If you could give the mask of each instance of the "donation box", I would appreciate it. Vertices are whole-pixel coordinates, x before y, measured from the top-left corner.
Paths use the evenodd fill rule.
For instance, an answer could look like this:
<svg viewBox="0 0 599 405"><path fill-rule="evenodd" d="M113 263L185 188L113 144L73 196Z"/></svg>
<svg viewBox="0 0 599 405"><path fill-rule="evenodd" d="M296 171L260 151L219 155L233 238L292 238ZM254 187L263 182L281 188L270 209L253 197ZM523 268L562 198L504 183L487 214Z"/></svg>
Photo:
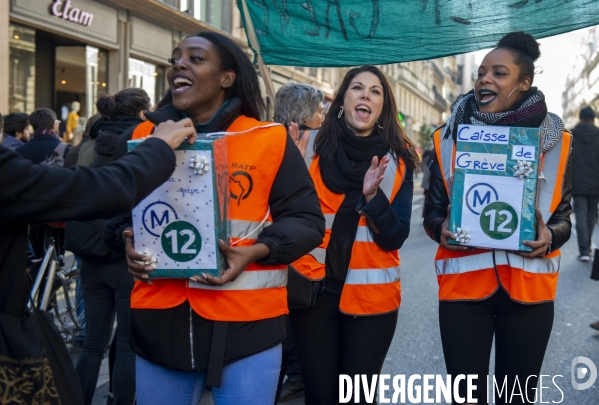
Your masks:
<svg viewBox="0 0 599 405"><path fill-rule="evenodd" d="M458 239L449 243L482 248L527 251L533 250L523 244L523 240L536 240L536 208L541 138L539 128L502 127L471 125L459 125L455 152L454 175L451 190L451 208L449 229Z"/></svg>
<svg viewBox="0 0 599 405"><path fill-rule="evenodd" d="M145 263L155 269L147 274L152 278L187 278L204 273L219 277L226 268L226 259L218 247L218 239L228 240L230 226L228 218L228 169L226 139L213 137L205 134L199 134L194 145L184 143L175 151L176 167L170 178L134 208L132 213L135 249L151 259ZM132 150L144 140L144 139L128 141L128 149Z"/></svg>

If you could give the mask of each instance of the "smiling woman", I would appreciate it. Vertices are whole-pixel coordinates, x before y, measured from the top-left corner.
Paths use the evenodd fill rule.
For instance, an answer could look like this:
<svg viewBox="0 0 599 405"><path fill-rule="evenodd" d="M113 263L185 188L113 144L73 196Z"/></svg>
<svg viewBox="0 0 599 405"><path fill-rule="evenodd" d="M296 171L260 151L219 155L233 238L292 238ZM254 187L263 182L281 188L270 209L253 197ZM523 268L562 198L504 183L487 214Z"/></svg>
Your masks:
<svg viewBox="0 0 599 405"><path fill-rule="evenodd" d="M434 132L436 156L430 167L431 175L424 227L428 235L440 244L435 260L439 290L439 318L444 354L448 375L475 374L481 382L488 373L493 340L496 348L495 376L512 388L516 382L527 381L521 403L532 403L527 398L534 398L538 377L551 331L560 257L559 248L570 238L570 197L572 188L570 156L571 138L559 116L548 112L543 93L532 85L534 77L534 62L540 55L539 45L531 35L520 32L505 35L493 50L486 55L479 67L474 90L460 97L451 108L451 115L446 125ZM485 136L500 142L501 127L535 127L541 130L544 171L547 177L539 186L539 195L551 200L551 209L536 212L536 240L523 242L533 250L529 253L497 250L490 251L449 244L448 240L457 238L448 229L448 211L454 165L505 171L505 155L491 155L499 159L494 162L477 161L474 153L455 152L455 140L468 135L458 133L459 124L487 125L488 131L472 134L478 139ZM479 384L474 396L481 403L486 403L488 389L485 384ZM466 396L466 383L459 386L459 396ZM527 151L521 148L517 153L523 154Z"/></svg>
<svg viewBox="0 0 599 405"><path fill-rule="evenodd" d="M413 173L418 164L418 158L411 143L400 126L393 94L388 81L378 68L368 65L349 70L342 83L313 145L308 145L307 161L326 220L326 236L319 247L293 263L293 267L313 280L321 280L321 289L313 308L290 310L292 332L297 346L305 391L306 404L336 404L339 400L339 374L367 375L369 379L380 372L395 330L400 302L399 249L409 235L413 189Z"/></svg>
<svg viewBox="0 0 599 405"><path fill-rule="evenodd" d="M231 194L229 206L232 246L220 240L219 247L227 258L228 266L220 278L199 274L190 280L154 278L147 283L152 268L142 265L146 258L134 250L131 229L125 232L129 272L137 278L131 297L132 315L131 343L136 355L137 404L156 404L190 405L199 403L204 386L211 385L216 404L273 404L281 363L281 343L285 334L287 264L318 246L324 234L324 222L313 185L300 154L282 126L258 121L263 107L256 73L246 54L229 38L215 33L203 32L182 40L173 51L167 76L171 91L157 110L146 114L148 121L123 134L121 142L151 134L155 126L164 121L178 121L189 116L198 133L227 132L227 153L231 185L239 184L239 178L249 179L250 186L238 195ZM255 226L266 217L272 223L257 234ZM181 189L180 193L193 194L195 189ZM120 238L122 226L113 232Z"/></svg>

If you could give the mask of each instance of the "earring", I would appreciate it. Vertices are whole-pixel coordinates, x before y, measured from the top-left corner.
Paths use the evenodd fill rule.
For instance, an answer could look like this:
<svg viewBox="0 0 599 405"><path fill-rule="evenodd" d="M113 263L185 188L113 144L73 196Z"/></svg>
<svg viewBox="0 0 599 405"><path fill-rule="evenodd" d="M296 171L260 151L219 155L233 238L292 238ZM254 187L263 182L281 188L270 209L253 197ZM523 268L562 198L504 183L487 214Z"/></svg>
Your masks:
<svg viewBox="0 0 599 405"><path fill-rule="evenodd" d="M344 107L343 106L340 108L340 112L339 112L337 117L338 119L341 118L342 114L343 116L344 111Z"/></svg>
<svg viewBox="0 0 599 405"><path fill-rule="evenodd" d="M383 128L379 123L377 119L376 126L377 124L378 128L382 130Z"/></svg>

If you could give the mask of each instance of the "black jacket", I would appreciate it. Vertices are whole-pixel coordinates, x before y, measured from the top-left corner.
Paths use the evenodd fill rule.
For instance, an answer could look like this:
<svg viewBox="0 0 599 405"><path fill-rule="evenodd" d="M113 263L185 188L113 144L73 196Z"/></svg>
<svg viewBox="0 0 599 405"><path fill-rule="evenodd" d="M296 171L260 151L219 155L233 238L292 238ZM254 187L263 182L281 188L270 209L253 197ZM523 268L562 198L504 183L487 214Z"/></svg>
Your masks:
<svg viewBox="0 0 599 405"><path fill-rule="evenodd" d="M573 141L572 183L572 196L599 196L599 129L590 122L582 121L572 129Z"/></svg>
<svg viewBox="0 0 599 405"><path fill-rule="evenodd" d="M170 176L175 167L175 155L164 141L156 139L144 143L143 149L139 149L118 161L101 169L95 170L86 167L66 168L46 167L34 164L0 144L0 313L20 317L24 315L27 293L26 257L27 247L27 224L72 220L81 220L112 217L131 209ZM164 163L160 166L152 165L156 160Z"/></svg>
<svg viewBox="0 0 599 405"><path fill-rule="evenodd" d="M47 134L35 134L33 138L28 142L14 149L25 158L36 164L40 163L50 156L61 141L55 136ZM68 146L66 147L63 157L66 157L72 147Z"/></svg>
<svg viewBox="0 0 599 405"><path fill-rule="evenodd" d="M259 262L263 264L291 263L319 245L324 235L325 223L313 183L303 159L294 143L288 135L283 159L272 186L269 199L273 223L264 229L257 238L257 242L266 244L270 249L270 255ZM202 318L190 309L186 302L177 307L164 310L132 309L132 348L140 356L170 369L185 371L197 370L201 372L207 369L215 322ZM265 350L282 342L285 337L286 315L254 322L228 322L224 360L226 364ZM196 125L197 132L213 132L227 129L240 112L225 103L209 123ZM178 121L183 116L171 103L154 112L146 114L147 119L156 124L169 120ZM120 218L111 223L115 232L112 237L114 248L122 248L121 233L127 221ZM132 138L133 128L122 134L117 147L117 154L126 152L126 142ZM193 356L191 352L190 331L193 337ZM190 362L194 358L194 367Z"/></svg>
<svg viewBox="0 0 599 405"><path fill-rule="evenodd" d="M429 196L426 208L426 214L423 225L427 235L438 243L440 242L441 228L442 224L448 216L447 210L450 203L445 187L437 159L436 152L430 166L431 174L429 192ZM567 164L564 183L562 200L546 224L552 233L551 251L558 249L562 246L569 240L571 232L571 223L570 216L572 212L572 208L570 203L572 191L572 156L569 157Z"/></svg>

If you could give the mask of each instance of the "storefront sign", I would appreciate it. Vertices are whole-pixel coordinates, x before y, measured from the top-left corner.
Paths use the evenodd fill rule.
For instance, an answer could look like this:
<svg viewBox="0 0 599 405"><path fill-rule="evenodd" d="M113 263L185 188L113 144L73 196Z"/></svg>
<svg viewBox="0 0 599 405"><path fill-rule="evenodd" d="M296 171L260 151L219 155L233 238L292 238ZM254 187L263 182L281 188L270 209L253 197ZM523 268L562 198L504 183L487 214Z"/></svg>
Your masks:
<svg viewBox="0 0 599 405"><path fill-rule="evenodd" d="M75 7L71 8L71 0L67 0L64 2L61 0L55 0L51 8L51 11L53 15L60 18L61 17L66 20L86 26L91 26L93 18L93 14L79 9Z"/></svg>

